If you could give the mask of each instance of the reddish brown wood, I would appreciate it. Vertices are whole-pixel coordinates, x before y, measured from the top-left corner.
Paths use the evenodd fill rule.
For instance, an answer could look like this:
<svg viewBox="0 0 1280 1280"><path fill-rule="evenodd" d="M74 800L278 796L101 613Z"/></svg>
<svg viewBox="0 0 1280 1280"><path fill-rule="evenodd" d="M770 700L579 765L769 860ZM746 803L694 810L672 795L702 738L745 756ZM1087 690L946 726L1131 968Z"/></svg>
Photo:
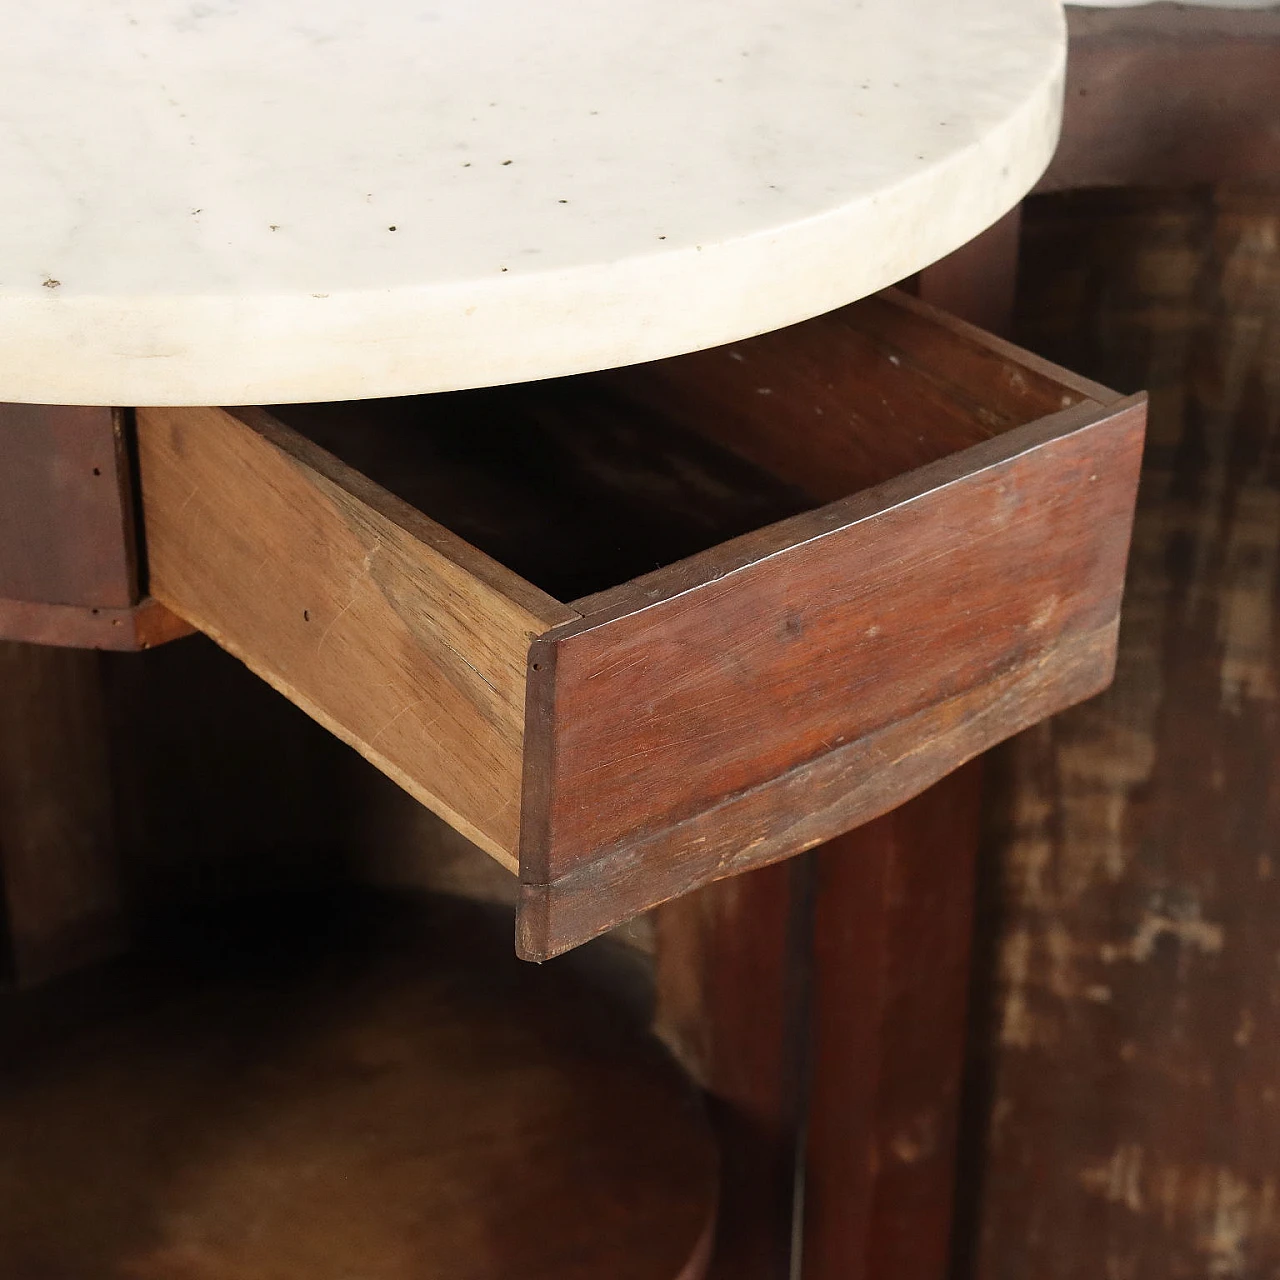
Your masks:
<svg viewBox="0 0 1280 1280"><path fill-rule="evenodd" d="M0 598L58 605L126 609L137 600L137 570L133 536L132 503L121 413L110 409L2 404L0 408Z"/></svg>
<svg viewBox="0 0 1280 1280"><path fill-rule="evenodd" d="M800 851L887 811L1010 734L1109 683L1145 408L1136 401L1109 412L1084 405L1004 435L858 496L772 527L596 599L587 618L553 630L533 644L528 755L550 763L546 816L527 805L522 848L522 904L518 938L523 953L541 958L700 882Z"/></svg>
<svg viewBox="0 0 1280 1280"><path fill-rule="evenodd" d="M145 577L135 532L133 489L126 414L114 409L0 404L0 639L70 647L131 650L147 648L188 633L190 629L153 601L140 599L140 585Z"/></svg>
<svg viewBox="0 0 1280 1280"><path fill-rule="evenodd" d="M0 599L0 636L10 640L50 646L135 652L145 650L192 633L194 628L149 597L135 605L124 608L47 604L18 600Z"/></svg>
<svg viewBox="0 0 1280 1280"><path fill-rule="evenodd" d="M1280 9L1236 11L1187 5L1162 4L1116 10L1069 8L1070 44L1066 105L1061 146L1039 188L1043 191L1114 185L1150 185L1274 179L1280 139Z"/></svg>
<svg viewBox="0 0 1280 1280"><path fill-rule="evenodd" d="M954 774L917 799L823 847L816 864L812 1080L806 1158L803 1273L807 1280L937 1280L945 1274L955 1174L955 1140L963 1063L974 857L978 835L977 764Z"/></svg>
<svg viewBox="0 0 1280 1280"><path fill-rule="evenodd" d="M897 291L891 291L786 330L692 355L599 376L605 385L661 418L714 439L821 501L836 500L1088 398L1106 404L1115 394Z"/></svg>
<svg viewBox="0 0 1280 1280"><path fill-rule="evenodd" d="M722 1153L721 1202L711 1280L788 1280L792 1273L797 1197L796 1173L803 1135L811 928L810 859L800 858L712 884L664 907L657 916L658 1029L708 1092Z"/></svg>

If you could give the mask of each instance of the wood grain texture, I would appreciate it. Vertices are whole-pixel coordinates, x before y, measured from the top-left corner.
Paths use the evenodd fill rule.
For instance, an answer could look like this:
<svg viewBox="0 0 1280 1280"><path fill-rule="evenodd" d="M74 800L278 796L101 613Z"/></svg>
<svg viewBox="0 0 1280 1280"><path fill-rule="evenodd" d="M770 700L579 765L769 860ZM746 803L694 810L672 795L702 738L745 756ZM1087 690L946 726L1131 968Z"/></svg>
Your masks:
<svg viewBox="0 0 1280 1280"><path fill-rule="evenodd" d="M125 448L123 415L112 409L0 404L0 599L57 605L125 609L137 601L138 575L134 537L131 487Z"/></svg>
<svg viewBox="0 0 1280 1280"><path fill-rule="evenodd" d="M899 291L892 290L786 330L709 351L601 375L611 387L661 416L712 438L823 502L841 498L981 442L1000 432L1089 399L1109 404L1116 394L1016 348Z"/></svg>
<svg viewBox="0 0 1280 1280"><path fill-rule="evenodd" d="M645 1029L643 987L620 948L581 953L566 966L537 970L509 955L509 917L455 903L369 901L349 889L341 895L280 898L174 919L137 960L56 988L0 1000L0 1274L17 1279L76 1277L91 1280L555 1280L698 1280L704 1273L715 1202L717 1152L695 1089Z"/></svg>
<svg viewBox="0 0 1280 1280"><path fill-rule="evenodd" d="M809 495L731 453L680 422L653 411L604 375L560 379L516 386L367 403L274 407L272 414L515 573L562 601L609 588L816 505Z"/></svg>
<svg viewBox="0 0 1280 1280"><path fill-rule="evenodd" d="M979 829L980 767L976 761L885 816L825 845L815 860L811 1079L805 1162L803 1275L809 1280L937 1280L946 1275L955 1177L956 1138L964 1055L974 868Z"/></svg>
<svg viewBox="0 0 1280 1280"><path fill-rule="evenodd" d="M1110 411L1084 405L1021 428L847 500L785 522L594 599L584 620L552 631L531 648L530 783L522 857L523 893L519 945L531 957L549 954L693 884L799 851L898 805L976 753L1109 682L1141 438L1144 407L1138 400Z"/></svg>
<svg viewBox="0 0 1280 1280"><path fill-rule="evenodd" d="M1280 1151L1280 969L1280 292L1280 192L1271 191L1095 192L1032 201L1027 208L1021 338L1116 385L1151 388L1151 416L1114 687L1101 698L1027 734L998 755L982 931L993 938L992 996L980 1043L990 1071L985 1178L970 1165L972 1265L981 1280L1140 1278L1266 1280L1280 1268L1276 1151Z"/></svg>
<svg viewBox="0 0 1280 1280"><path fill-rule="evenodd" d="M1068 7L1070 34L1066 98L1061 144L1038 189L1044 191L1103 186L1183 184L1224 181L1273 181L1280 139L1280 9L1243 11L1163 3L1115 10Z"/></svg>
<svg viewBox="0 0 1280 1280"><path fill-rule="evenodd" d="M211 636L509 868L516 868L527 644L533 636L574 614L260 410L145 410L138 411L138 435L152 592L173 611Z"/></svg>

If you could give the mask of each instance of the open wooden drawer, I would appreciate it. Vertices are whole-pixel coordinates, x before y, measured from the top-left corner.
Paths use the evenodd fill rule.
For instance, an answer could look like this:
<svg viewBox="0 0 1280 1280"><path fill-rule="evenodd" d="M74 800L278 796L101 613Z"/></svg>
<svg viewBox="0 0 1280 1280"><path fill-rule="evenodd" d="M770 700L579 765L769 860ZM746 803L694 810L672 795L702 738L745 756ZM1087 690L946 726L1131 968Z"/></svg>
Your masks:
<svg viewBox="0 0 1280 1280"><path fill-rule="evenodd" d="M793 854L888 810L1003 738L1104 687L1110 680L1146 409L897 294L886 294L772 335L649 365L537 384L398 400L254 409L139 409L138 435L151 590L523 878L517 949L544 959L695 885Z"/></svg>

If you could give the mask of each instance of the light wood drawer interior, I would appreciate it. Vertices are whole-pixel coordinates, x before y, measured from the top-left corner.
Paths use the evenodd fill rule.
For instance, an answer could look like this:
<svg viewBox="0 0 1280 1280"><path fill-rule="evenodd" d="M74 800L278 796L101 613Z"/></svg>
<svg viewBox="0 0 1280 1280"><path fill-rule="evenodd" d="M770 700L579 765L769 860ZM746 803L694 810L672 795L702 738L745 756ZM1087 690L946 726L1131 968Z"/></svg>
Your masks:
<svg viewBox="0 0 1280 1280"><path fill-rule="evenodd" d="M889 809L1004 737L1101 688L1109 681L1146 409L892 292L772 335L654 364L543 383L398 400L246 409L139 409L138 438L151 593L209 634L523 879L519 950L542 959L695 885L792 854Z"/></svg>

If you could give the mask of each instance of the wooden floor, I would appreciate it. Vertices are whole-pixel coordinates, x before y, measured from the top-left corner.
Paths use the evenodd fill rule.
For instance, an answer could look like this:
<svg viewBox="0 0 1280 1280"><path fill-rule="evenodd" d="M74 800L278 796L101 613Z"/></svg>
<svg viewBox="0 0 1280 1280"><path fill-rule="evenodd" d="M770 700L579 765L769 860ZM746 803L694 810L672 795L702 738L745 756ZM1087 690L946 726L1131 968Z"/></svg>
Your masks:
<svg viewBox="0 0 1280 1280"><path fill-rule="evenodd" d="M1280 378L1280 194L1203 191L1182 194L1092 193L1042 198L1027 208L1019 341L1116 388L1152 390L1150 426L1115 687L1107 694L1027 734L999 755L984 894L987 987L978 982L980 1124L970 1127L969 1160L986 1144L985 1176L965 1178L962 1245L979 1280L1159 1280L1280 1275Z"/></svg>
<svg viewBox="0 0 1280 1280"><path fill-rule="evenodd" d="M647 1031L646 984L633 956L606 942L545 970L522 964L511 954L510 913L455 900L369 897L349 888L338 896L294 894L177 918L138 957L25 992L0 995L0 1275L7 1280L512 1280L696 1280L704 1271L715 1202L716 1157L700 1098Z"/></svg>

